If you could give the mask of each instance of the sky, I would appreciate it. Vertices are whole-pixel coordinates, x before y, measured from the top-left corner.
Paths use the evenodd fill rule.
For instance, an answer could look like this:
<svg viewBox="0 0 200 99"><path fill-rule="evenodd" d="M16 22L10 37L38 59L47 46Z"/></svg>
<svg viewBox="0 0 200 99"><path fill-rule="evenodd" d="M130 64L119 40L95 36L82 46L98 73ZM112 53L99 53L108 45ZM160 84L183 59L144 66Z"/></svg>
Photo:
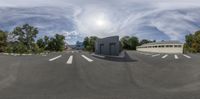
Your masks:
<svg viewBox="0 0 200 99"><path fill-rule="evenodd" d="M200 30L200 0L0 0L0 29L8 31L12 31L14 27L22 25L26 23L30 24L38 28L40 32L37 38L43 37L44 35L53 36L57 33L61 34L66 36L66 42L70 44L74 44L78 41L82 41L86 36L97 36L101 38L109 36L113 36L118 35L121 37L126 36L136 36L140 39L147 39L160 41L163 40L178 40L183 42L186 34L193 33L198 30Z"/></svg>

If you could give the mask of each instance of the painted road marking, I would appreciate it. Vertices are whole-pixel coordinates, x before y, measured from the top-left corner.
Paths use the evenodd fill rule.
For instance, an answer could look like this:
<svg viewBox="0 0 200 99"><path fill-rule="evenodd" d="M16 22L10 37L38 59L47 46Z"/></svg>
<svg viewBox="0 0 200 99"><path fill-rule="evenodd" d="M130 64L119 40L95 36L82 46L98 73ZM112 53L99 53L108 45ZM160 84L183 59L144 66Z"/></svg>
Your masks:
<svg viewBox="0 0 200 99"><path fill-rule="evenodd" d="M163 59L167 57L168 55L167 54L162 57Z"/></svg>
<svg viewBox="0 0 200 99"><path fill-rule="evenodd" d="M174 55L175 59L179 59L177 55Z"/></svg>
<svg viewBox="0 0 200 99"><path fill-rule="evenodd" d="M160 56L160 54L154 54L156 55L152 55L152 57Z"/></svg>
<svg viewBox="0 0 200 99"><path fill-rule="evenodd" d="M61 55L58 56L51 59L49 59L49 61L53 61L63 56Z"/></svg>
<svg viewBox="0 0 200 99"><path fill-rule="evenodd" d="M72 64L73 58L73 56L71 55L66 63L68 64Z"/></svg>
<svg viewBox="0 0 200 99"><path fill-rule="evenodd" d="M190 56L183 54L183 56L187 57L188 58L192 58Z"/></svg>
<svg viewBox="0 0 200 99"><path fill-rule="evenodd" d="M151 55L153 54L146 53L143 55Z"/></svg>
<svg viewBox="0 0 200 99"><path fill-rule="evenodd" d="M152 54L146 53L139 52L141 53L139 54L146 55L150 55Z"/></svg>
<svg viewBox="0 0 200 99"><path fill-rule="evenodd" d="M80 55L88 61L91 62L93 62L93 60L89 58L84 55Z"/></svg>

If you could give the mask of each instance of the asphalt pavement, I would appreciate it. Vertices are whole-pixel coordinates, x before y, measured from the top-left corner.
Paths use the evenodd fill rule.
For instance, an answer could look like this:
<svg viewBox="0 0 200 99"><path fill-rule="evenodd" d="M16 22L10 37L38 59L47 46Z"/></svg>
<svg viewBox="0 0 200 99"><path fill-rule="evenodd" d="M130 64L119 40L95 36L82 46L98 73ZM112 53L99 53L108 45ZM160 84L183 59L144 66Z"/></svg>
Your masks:
<svg viewBox="0 0 200 99"><path fill-rule="evenodd" d="M125 59L111 58L100 58L92 57L91 53L80 51L68 51L64 52L51 53L46 55L13 56L0 54L0 99L200 99L200 54L190 54L186 55L182 54L169 54L147 53L132 51L127 51Z"/></svg>

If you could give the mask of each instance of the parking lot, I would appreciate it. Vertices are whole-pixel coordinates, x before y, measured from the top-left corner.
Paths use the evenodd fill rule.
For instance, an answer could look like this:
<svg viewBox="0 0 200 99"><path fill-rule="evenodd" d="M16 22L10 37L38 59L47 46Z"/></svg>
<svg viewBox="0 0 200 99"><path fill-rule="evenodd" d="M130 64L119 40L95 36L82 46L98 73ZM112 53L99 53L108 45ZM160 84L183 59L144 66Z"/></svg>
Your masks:
<svg viewBox="0 0 200 99"><path fill-rule="evenodd" d="M87 52L79 51L73 50L75 51L71 51L52 53L45 55L39 55L17 56L0 54L0 98L5 99L199 99L200 97L200 54L168 54L146 53L139 52L133 51L127 51L125 59L111 58L98 58L91 56L91 54Z"/></svg>

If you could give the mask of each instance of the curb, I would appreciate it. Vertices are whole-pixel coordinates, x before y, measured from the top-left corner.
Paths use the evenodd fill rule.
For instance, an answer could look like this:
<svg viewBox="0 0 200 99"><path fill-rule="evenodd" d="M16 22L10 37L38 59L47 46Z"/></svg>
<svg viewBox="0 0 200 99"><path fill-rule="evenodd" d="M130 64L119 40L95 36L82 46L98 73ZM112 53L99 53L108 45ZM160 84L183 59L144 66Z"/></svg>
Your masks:
<svg viewBox="0 0 200 99"><path fill-rule="evenodd" d="M95 57L102 58L106 58L106 56L98 55L94 53L90 54Z"/></svg>
<svg viewBox="0 0 200 99"><path fill-rule="evenodd" d="M100 58L117 58L121 59L125 58L125 56L126 52L124 51L123 51L118 55L120 56L116 56L104 55L98 55L94 53L91 54L92 56Z"/></svg>
<svg viewBox="0 0 200 99"><path fill-rule="evenodd" d="M36 54L24 54L12 53L0 53L1 54L5 55L18 56L25 56L38 55L43 55L41 56L46 55L48 55L44 53Z"/></svg>

